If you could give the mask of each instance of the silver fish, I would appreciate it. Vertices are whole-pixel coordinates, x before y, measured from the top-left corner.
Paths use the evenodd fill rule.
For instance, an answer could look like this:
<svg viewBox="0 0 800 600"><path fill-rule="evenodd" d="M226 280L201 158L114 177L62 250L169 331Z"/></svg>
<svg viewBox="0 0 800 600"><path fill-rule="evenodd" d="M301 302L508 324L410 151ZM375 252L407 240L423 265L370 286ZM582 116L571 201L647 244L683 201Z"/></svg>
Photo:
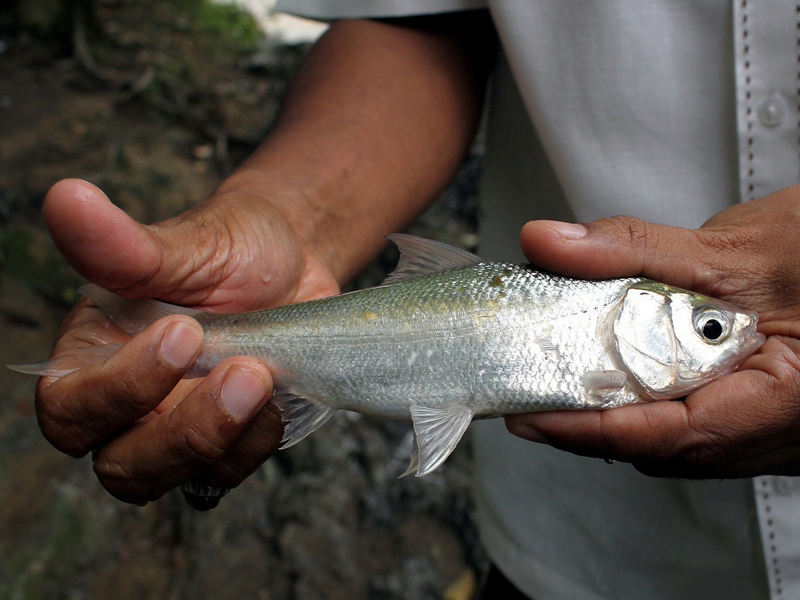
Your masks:
<svg viewBox="0 0 800 600"><path fill-rule="evenodd" d="M177 312L194 316L206 334L203 349L192 370L194 375L206 373L225 357L248 354L270 365L278 392L274 396L286 422L282 448L294 445L325 423L340 408L370 415L412 420L417 444L407 474L428 475L447 459L473 419L553 409L606 409L637 402L679 398L730 371L761 346L766 337L756 331L757 314L708 297L646 279L576 280L513 264L485 262L464 250L398 233L390 237L402 251L398 267L381 286L322 299L240 314L208 313L152 301L127 301L94 285L83 290L123 331L133 335L160 316ZM72 365L55 361L15 367L28 373L62 375L115 350L100 348Z"/></svg>

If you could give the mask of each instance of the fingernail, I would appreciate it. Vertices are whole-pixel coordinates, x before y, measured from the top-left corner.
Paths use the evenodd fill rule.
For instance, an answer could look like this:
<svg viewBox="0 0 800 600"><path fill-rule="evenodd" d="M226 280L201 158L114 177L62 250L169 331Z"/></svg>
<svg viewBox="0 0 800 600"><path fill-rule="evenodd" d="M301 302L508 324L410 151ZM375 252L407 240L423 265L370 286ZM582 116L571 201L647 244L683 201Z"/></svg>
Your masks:
<svg viewBox="0 0 800 600"><path fill-rule="evenodd" d="M159 351L161 358L170 365L178 369L184 369L192 362L202 342L202 335L189 323L183 321L179 321L170 325L167 329L162 339Z"/></svg>
<svg viewBox="0 0 800 600"><path fill-rule="evenodd" d="M222 402L227 411L234 419L241 420L248 418L261 404L267 393L267 387L262 379L251 371L234 367L229 370L225 376L221 392Z"/></svg>
<svg viewBox="0 0 800 600"><path fill-rule="evenodd" d="M585 226L577 223L571 223L558 221L542 220L538 222L559 232L561 236L568 240L576 240L585 236L588 232Z"/></svg>

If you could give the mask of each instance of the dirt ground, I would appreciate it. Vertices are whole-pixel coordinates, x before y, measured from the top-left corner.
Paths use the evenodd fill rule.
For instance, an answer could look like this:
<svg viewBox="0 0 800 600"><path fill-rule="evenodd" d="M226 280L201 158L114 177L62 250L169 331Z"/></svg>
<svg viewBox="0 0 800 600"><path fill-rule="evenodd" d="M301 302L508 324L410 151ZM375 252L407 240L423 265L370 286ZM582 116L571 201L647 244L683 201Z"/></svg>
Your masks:
<svg viewBox="0 0 800 600"><path fill-rule="evenodd" d="M35 379L0 368L0 600L67 599L278 599L443 598L465 600L472 597L484 562L470 522L468 447L460 448L442 471L424 481L413 478L398 480L410 442L408 426L342 414L322 431L274 459L208 514L191 511L176 492L142 508L121 504L106 493L93 477L90 459L73 460L52 449L39 433L33 405ZM45 359L82 280L63 262L49 240L39 214L47 187L62 177L81 177L100 185L117 204L144 223L164 219L202 200L267 131L289 75L307 49L250 38L252 31L229 15L222 19L199 15L193 2L108 0L100 3L101 35L88 39L89 54L28 35L5 35L0 45L0 365ZM415 227L415 232L461 245L474 243L474 188L477 160L467 162L455 184ZM359 279L358 286L376 282L393 259L388 254Z"/></svg>

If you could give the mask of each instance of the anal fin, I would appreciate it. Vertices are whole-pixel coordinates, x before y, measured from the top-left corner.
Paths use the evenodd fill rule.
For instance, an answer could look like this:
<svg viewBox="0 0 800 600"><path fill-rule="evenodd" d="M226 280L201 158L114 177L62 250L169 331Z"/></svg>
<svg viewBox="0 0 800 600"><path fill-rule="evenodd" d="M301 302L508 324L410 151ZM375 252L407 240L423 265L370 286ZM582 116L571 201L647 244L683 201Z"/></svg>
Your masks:
<svg viewBox="0 0 800 600"><path fill-rule="evenodd" d="M323 425L336 413L337 409L318 402L314 402L287 392L280 392L275 394L272 400L282 411L282 419L285 424L283 438L279 449L286 449L298 443Z"/></svg>

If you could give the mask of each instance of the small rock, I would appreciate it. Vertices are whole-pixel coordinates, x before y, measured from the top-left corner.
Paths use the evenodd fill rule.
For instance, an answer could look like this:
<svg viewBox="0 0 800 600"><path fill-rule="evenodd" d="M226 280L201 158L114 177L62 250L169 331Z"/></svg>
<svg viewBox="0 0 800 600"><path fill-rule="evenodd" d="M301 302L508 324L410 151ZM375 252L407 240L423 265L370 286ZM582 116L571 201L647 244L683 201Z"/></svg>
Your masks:
<svg viewBox="0 0 800 600"><path fill-rule="evenodd" d="M193 148L192 153L194 157L199 160L207 160L211 159L214 155L214 144L210 143L206 143L208 144L197 145Z"/></svg>

